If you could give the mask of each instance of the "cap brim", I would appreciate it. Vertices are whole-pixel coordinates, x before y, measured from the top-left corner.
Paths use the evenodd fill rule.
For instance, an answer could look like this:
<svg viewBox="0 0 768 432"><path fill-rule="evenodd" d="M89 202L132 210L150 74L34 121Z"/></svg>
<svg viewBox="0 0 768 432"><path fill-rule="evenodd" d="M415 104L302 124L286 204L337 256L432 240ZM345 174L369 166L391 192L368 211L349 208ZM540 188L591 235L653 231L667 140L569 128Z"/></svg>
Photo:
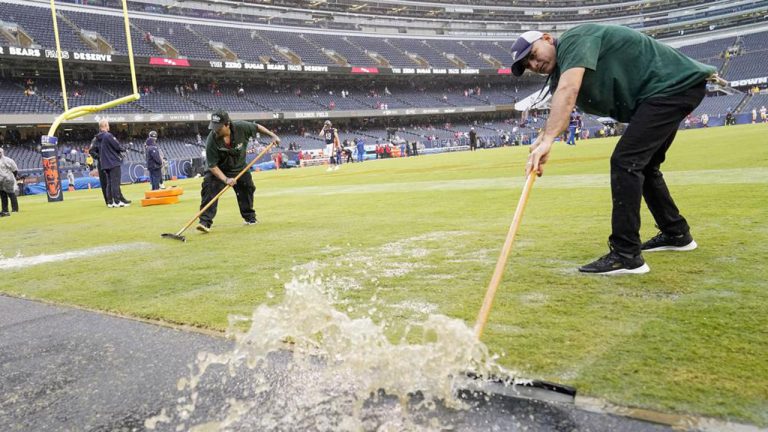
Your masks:
<svg viewBox="0 0 768 432"><path fill-rule="evenodd" d="M528 48L519 53L515 59L511 68L514 76L521 76L525 72L525 68L523 65L523 61L529 54L532 48L532 43Z"/></svg>
<svg viewBox="0 0 768 432"><path fill-rule="evenodd" d="M218 123L210 122L208 128L209 130L218 131L223 125L223 123Z"/></svg>

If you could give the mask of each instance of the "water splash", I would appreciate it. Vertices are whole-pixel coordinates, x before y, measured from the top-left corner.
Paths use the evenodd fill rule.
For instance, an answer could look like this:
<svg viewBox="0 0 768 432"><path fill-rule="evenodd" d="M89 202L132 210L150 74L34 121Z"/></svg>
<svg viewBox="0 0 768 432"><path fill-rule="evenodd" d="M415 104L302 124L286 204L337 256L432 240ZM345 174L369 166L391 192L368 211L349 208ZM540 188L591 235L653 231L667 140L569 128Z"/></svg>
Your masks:
<svg viewBox="0 0 768 432"><path fill-rule="evenodd" d="M498 367L484 345L475 339L473 331L462 321L432 313L422 320L409 323L393 343L387 335L388 325L385 320L374 321L378 299L374 294L370 304L357 308L368 315L354 318L336 309L337 291L311 270L285 284L285 294L279 305L259 305L251 316L231 316L228 334L235 341L233 350L222 354L200 353L188 377L179 380L178 389L184 394L173 409L145 421L146 429L207 431L232 430L292 430L345 431L372 430L383 431L452 429L433 413L437 406L460 410L467 407L456 395L457 380L465 380L467 373L512 375Z"/></svg>

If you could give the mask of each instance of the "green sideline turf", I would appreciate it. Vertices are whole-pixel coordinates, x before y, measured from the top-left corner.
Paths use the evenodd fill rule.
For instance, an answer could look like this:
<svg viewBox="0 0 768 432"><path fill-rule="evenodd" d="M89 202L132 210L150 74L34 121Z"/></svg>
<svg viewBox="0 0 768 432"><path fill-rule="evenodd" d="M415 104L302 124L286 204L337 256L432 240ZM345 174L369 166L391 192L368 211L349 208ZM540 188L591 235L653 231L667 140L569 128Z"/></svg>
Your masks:
<svg viewBox="0 0 768 432"><path fill-rule="evenodd" d="M228 314L247 314L259 303L279 301L282 284L315 260L322 275L337 277L339 302L366 305L375 292L383 306L379 311L397 334L407 322L432 311L474 322L519 196L527 148L505 148L346 165L334 173L320 167L255 173L258 226L242 226L233 194L228 193L222 200L212 233L206 236L189 229L188 244L159 238L162 232L176 232L199 208L199 179L172 182L185 188L180 204L143 208L138 205L146 184L124 187L124 193L135 202L129 209L106 209L97 190L66 193L64 202L48 204L43 196L20 197L21 213L0 220L0 253L7 259L82 250L94 247L129 245L119 252L1 271L0 292L224 331ZM680 132L663 167L671 189L701 248L693 252L646 254L652 272L643 276L599 277L578 274L575 268L605 253L610 217L608 161L615 139L595 139L570 147L557 143L543 177L536 182L483 338L493 352L504 354L500 362L529 376L575 385L582 394L605 398L615 403L672 412L700 414L768 426L768 126L756 125ZM650 214L644 208L642 238L656 234Z"/></svg>

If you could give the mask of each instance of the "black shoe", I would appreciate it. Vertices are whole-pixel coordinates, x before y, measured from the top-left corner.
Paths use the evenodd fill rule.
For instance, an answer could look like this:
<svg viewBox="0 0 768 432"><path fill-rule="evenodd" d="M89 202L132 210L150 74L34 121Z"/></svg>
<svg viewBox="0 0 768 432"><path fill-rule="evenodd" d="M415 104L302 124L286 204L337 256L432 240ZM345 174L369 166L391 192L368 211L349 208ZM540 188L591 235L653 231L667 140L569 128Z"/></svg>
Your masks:
<svg viewBox="0 0 768 432"><path fill-rule="evenodd" d="M132 201L127 199L123 197L120 201L126 204L131 204L132 202Z"/></svg>
<svg viewBox="0 0 768 432"><path fill-rule="evenodd" d="M255 219L248 220L244 219L244 225L253 225L258 224L258 220L254 218Z"/></svg>
<svg viewBox="0 0 768 432"><path fill-rule="evenodd" d="M633 257L627 257L618 253L611 249L609 253L593 262L579 268L579 272L587 273L608 275L629 274L642 274L650 271L649 267L645 262L641 254Z"/></svg>
<svg viewBox="0 0 768 432"><path fill-rule="evenodd" d="M7 217L11 216L9 212L5 211L6 212L0 212L0 217Z"/></svg>
<svg viewBox="0 0 768 432"><path fill-rule="evenodd" d="M210 225L201 222L196 226L196 230L197 230L203 233L209 233L210 231Z"/></svg>
<svg viewBox="0 0 768 432"><path fill-rule="evenodd" d="M663 232L659 232L656 236L642 244L641 250L645 252L662 251L689 251L697 248L697 244L689 233L678 235L669 235Z"/></svg>

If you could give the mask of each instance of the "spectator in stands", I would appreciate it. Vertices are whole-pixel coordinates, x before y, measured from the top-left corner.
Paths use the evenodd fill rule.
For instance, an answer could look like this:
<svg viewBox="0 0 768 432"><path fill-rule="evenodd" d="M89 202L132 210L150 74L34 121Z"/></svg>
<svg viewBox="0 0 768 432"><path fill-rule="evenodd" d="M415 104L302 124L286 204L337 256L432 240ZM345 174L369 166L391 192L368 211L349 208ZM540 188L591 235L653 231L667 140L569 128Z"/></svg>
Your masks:
<svg viewBox="0 0 768 432"><path fill-rule="evenodd" d="M163 163L157 143L157 131L150 131L147 139L145 143L146 148L145 153L147 166L150 176L151 190L158 190L162 181L162 169Z"/></svg>
<svg viewBox="0 0 768 432"><path fill-rule="evenodd" d="M18 185L16 180L18 175L18 168L14 160L4 155L4 149L0 148L0 198L2 206L0 213L0 217L5 217L10 216L8 204L10 200L11 207L11 211L18 212L18 203L17 199Z"/></svg>
<svg viewBox="0 0 768 432"><path fill-rule="evenodd" d="M269 135L275 143L280 144L280 138L270 130L259 124L245 121L231 121L229 115L225 110L219 109L212 114L209 126L210 132L206 141L206 150L207 170L202 184L200 209L206 205L222 190L227 186L231 186L234 190L237 197L238 206L245 225L253 225L257 223L256 213L253 208L253 203L255 188L250 171L244 171L238 180L233 179L245 169L246 165L247 141L258 133ZM199 223L195 229L204 233L209 233L216 214L218 202L214 202L200 217Z"/></svg>
<svg viewBox="0 0 768 432"><path fill-rule="evenodd" d="M701 122L703 127L708 127L709 118L708 114L704 113L703 113L700 118L701 118Z"/></svg>
<svg viewBox="0 0 768 432"><path fill-rule="evenodd" d="M469 141L470 151L476 151L477 147L477 134L473 126L470 128L469 137Z"/></svg>
<svg viewBox="0 0 768 432"><path fill-rule="evenodd" d="M121 172L122 158L121 154L125 152L125 149L109 131L110 127L107 119L100 119L99 124L100 133L97 135L99 152L99 169L104 171L106 183L101 185L106 191L106 196L107 206L111 208L122 207L128 207L132 201L125 199L120 189L121 179Z"/></svg>
<svg viewBox="0 0 768 432"><path fill-rule="evenodd" d="M682 120L699 105L705 95L707 79L718 79L715 67L696 62L676 50L632 29L614 25L584 24L566 30L557 41L551 34L532 31L522 34L510 49L515 53L512 70L517 77L527 69L535 73L548 74L552 93L550 116L545 128L531 147L526 173L542 175L544 165L548 160L554 139L568 126L570 114L576 104L585 112L613 118L630 124L618 142L611 158L612 233L609 239L610 253L578 269L582 272L598 274L643 273L650 271L640 251L669 250L693 250L697 246L690 233L688 224L674 203L659 168ZM643 244L640 239L640 204L643 196L661 232ZM607 81L614 85L605 87Z"/></svg>

